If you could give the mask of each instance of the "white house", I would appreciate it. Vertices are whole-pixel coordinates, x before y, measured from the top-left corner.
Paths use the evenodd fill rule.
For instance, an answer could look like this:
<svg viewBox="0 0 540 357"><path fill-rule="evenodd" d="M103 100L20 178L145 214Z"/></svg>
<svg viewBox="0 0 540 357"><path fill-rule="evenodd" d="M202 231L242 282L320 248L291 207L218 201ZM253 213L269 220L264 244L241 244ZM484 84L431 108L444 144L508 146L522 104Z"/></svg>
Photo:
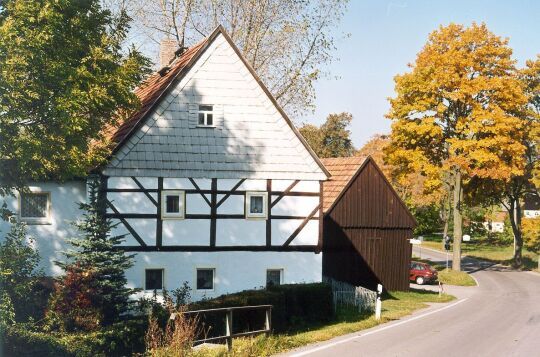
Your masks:
<svg viewBox="0 0 540 357"><path fill-rule="evenodd" d="M127 234L123 249L136 253L135 264L126 274L130 285L149 291L176 288L188 281L195 299L280 283L317 282L322 280L321 240L322 236L322 182L328 178L328 173L222 28L218 27L213 33L197 45L178 55L170 65L153 74L136 92L142 103L142 108L123 123L112 136L116 145L109 160L95 171L102 177L102 190L107 194L107 215L119 224L114 234ZM51 276L61 273L53 262L62 257L60 252L66 248L65 238L75 233L69 222L80 216L75 203L85 200L86 182L82 181L36 183L31 186L32 194L8 200L9 206L28 222L43 260L43 267ZM8 228L4 223L0 228L2 236Z"/></svg>

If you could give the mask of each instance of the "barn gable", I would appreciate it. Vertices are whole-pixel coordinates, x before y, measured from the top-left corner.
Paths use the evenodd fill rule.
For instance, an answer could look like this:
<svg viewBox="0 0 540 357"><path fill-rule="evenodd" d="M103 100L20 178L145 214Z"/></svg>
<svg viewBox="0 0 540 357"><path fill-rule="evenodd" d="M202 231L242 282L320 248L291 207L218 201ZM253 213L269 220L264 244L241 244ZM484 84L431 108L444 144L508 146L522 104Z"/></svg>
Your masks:
<svg viewBox="0 0 540 357"><path fill-rule="evenodd" d="M207 178L247 178L322 180L328 178L326 170L247 63L223 29L219 27L205 40L187 51L172 64L168 73L154 75L149 84L138 91L144 97L143 108L118 129L114 137L118 143L111 159L102 172L108 176L145 176ZM203 105L212 107L213 125L209 127L198 126L198 113Z"/></svg>
<svg viewBox="0 0 540 357"><path fill-rule="evenodd" d="M323 237L323 274L334 279L373 289L380 283L388 290L407 290L409 285L408 278L408 268L411 256L411 245L408 240L412 237L415 220L372 158L344 158L322 159L332 177L323 184L323 204L324 210Z"/></svg>
<svg viewBox="0 0 540 357"><path fill-rule="evenodd" d="M323 159L323 163L327 168L332 176L323 186L323 209L326 215L331 215L335 222L345 227L382 228L414 228L416 222L404 203L397 194L380 169L371 157L363 158L355 157L351 158L335 158Z"/></svg>

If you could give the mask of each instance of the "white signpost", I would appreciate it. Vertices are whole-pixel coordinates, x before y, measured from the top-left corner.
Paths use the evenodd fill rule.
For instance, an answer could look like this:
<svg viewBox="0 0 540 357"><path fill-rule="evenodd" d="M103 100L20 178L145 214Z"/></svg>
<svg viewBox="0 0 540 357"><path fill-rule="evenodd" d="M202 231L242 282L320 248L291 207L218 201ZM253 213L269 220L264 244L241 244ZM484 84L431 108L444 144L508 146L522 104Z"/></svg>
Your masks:
<svg viewBox="0 0 540 357"><path fill-rule="evenodd" d="M471 238L469 235L463 235L463 236L462 238L464 242L469 242Z"/></svg>
<svg viewBox="0 0 540 357"><path fill-rule="evenodd" d="M380 320L381 316L382 303L381 302L381 295L383 290L383 286L380 284L378 284L377 287L377 297L376 301L375 314L376 320Z"/></svg>
<svg viewBox="0 0 540 357"><path fill-rule="evenodd" d="M421 245L423 241L423 237L422 236L418 236L420 237L409 239L409 240L412 245L418 245L419 247L420 260L421 258L422 260L421 251Z"/></svg>

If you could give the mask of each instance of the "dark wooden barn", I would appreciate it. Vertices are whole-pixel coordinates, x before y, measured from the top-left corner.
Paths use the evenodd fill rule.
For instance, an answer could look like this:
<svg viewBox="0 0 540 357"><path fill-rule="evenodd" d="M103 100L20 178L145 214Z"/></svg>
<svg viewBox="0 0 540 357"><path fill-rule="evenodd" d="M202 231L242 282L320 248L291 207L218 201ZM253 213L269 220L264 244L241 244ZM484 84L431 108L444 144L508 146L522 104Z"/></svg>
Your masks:
<svg viewBox="0 0 540 357"><path fill-rule="evenodd" d="M409 268L412 247L409 241L412 237L415 220L382 172L371 157L366 158L352 157L323 159L323 163L333 177L323 184L323 210L324 214L323 229L323 275L358 286L375 289L378 283L382 284L386 290L407 290L409 286Z"/></svg>

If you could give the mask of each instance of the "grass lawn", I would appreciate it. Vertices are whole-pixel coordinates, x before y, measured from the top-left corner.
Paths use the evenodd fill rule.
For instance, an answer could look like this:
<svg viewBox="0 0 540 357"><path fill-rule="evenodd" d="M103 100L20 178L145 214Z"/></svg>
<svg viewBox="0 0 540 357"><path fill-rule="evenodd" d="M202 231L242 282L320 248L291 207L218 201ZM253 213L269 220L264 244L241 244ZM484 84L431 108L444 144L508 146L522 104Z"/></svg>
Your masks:
<svg viewBox="0 0 540 357"><path fill-rule="evenodd" d="M462 254L471 257L485 260L504 265L512 265L513 245L502 245L489 243L485 241L480 241L474 242L462 242ZM538 255L523 249L523 264L521 268L527 270L536 270L538 267ZM438 250L443 250L441 242L429 241L424 241L421 246Z"/></svg>
<svg viewBox="0 0 540 357"><path fill-rule="evenodd" d="M444 284L462 286L476 286L476 282L468 273L464 272L458 272L450 269L446 269L446 266L441 264L437 264L429 260L421 259L413 255L412 260L427 263L429 264L438 271L438 280Z"/></svg>
<svg viewBox="0 0 540 357"><path fill-rule="evenodd" d="M316 326L292 333L268 336L260 336L253 338L238 338L234 340L232 353L227 353L226 347L212 348L203 348L194 350L193 356L200 357L239 356L267 356L286 351L313 343L328 340L338 336L363 330L389 321L396 320L417 310L428 306L427 303L434 302L451 302L455 297L445 294L439 297L437 293L420 290L412 290L408 292L391 292L382 302L382 317L380 321L376 321L373 314L359 313L354 308L343 308L338 310L335 322L322 326Z"/></svg>

